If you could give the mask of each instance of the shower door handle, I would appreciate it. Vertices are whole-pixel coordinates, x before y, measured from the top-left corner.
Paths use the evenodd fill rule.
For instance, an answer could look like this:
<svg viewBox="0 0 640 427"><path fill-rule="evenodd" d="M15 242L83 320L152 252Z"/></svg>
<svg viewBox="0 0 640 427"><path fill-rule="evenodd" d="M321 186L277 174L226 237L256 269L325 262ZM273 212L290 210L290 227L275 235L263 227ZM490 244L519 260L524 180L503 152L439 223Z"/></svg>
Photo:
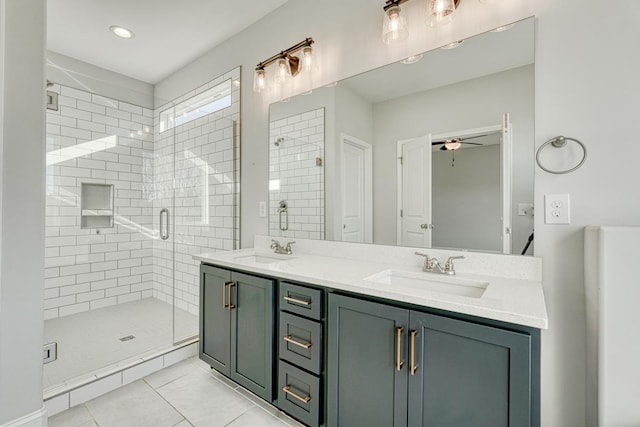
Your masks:
<svg viewBox="0 0 640 427"><path fill-rule="evenodd" d="M279 229L282 231L287 231L288 229L289 222L288 211L288 203L285 201L280 201L278 210L279 220ZM285 224L283 226L283 215L285 220Z"/></svg>
<svg viewBox="0 0 640 427"><path fill-rule="evenodd" d="M169 211L167 208L163 208L160 212L160 227L159 225L160 236L163 241L169 239L170 235L169 228L170 230L170 220ZM167 218L165 223L164 218Z"/></svg>

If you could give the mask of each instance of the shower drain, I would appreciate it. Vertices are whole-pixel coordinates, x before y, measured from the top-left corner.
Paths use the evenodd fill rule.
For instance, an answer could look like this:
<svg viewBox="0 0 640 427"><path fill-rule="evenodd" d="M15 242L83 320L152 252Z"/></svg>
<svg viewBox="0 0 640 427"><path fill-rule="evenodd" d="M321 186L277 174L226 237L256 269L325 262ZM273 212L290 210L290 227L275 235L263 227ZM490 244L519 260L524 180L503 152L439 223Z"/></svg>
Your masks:
<svg viewBox="0 0 640 427"><path fill-rule="evenodd" d="M136 338L135 336L131 335L127 336L126 336L122 338L120 338L120 341L124 342L132 340Z"/></svg>

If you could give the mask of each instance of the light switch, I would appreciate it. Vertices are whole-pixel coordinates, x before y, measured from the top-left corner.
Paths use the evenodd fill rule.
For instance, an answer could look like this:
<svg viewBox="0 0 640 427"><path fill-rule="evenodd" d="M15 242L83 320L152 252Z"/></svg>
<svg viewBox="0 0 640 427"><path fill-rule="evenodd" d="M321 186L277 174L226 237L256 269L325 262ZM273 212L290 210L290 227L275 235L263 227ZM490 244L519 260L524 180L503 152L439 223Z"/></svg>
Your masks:
<svg viewBox="0 0 640 427"><path fill-rule="evenodd" d="M557 195L545 195L545 224L570 224L570 199L569 194L559 194Z"/></svg>
<svg viewBox="0 0 640 427"><path fill-rule="evenodd" d="M529 203L519 203L518 206L518 216L532 216L533 214L533 204Z"/></svg>
<svg viewBox="0 0 640 427"><path fill-rule="evenodd" d="M262 217L266 217L267 215L267 203L263 201L259 202L259 216Z"/></svg>

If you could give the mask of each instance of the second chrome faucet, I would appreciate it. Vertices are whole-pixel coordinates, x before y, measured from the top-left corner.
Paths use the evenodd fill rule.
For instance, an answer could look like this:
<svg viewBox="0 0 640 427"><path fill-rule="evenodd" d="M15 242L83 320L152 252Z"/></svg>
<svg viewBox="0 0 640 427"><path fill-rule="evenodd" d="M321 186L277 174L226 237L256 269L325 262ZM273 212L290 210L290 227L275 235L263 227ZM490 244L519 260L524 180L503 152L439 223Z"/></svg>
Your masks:
<svg viewBox="0 0 640 427"><path fill-rule="evenodd" d="M453 261L457 259L464 259L464 256L450 256L445 263L444 268L435 257L431 257L430 255L418 252L415 252L416 255L424 257L424 261L422 271L427 272L450 275L455 275L455 271Z"/></svg>
<svg viewBox="0 0 640 427"><path fill-rule="evenodd" d="M276 241L277 240L272 240L272 242L270 246L271 250L272 248L276 254L284 254L291 255L292 253L292 249L291 245L295 243L295 241L293 241L287 242L285 246L281 246L280 242Z"/></svg>

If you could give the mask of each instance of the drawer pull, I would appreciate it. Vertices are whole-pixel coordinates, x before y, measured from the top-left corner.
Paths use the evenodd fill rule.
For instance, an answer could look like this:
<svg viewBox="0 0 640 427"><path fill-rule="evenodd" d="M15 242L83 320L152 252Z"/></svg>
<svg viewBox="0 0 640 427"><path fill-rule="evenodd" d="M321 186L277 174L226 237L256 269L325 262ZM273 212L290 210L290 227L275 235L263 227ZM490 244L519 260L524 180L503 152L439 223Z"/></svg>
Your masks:
<svg viewBox="0 0 640 427"><path fill-rule="evenodd" d="M286 296L284 296L284 300L288 302L289 302L302 305L309 306L311 305L311 301L304 300L298 299L292 297Z"/></svg>
<svg viewBox="0 0 640 427"><path fill-rule="evenodd" d="M289 385L285 385L282 389L285 393L304 403L308 403L311 399L311 396L308 395L304 397L301 396L292 391Z"/></svg>
<svg viewBox="0 0 640 427"><path fill-rule="evenodd" d="M291 335L286 335L288 336L284 336L283 338L285 341L295 345L303 348L308 349L312 346L312 343L306 343L300 342L294 339L293 338Z"/></svg>

